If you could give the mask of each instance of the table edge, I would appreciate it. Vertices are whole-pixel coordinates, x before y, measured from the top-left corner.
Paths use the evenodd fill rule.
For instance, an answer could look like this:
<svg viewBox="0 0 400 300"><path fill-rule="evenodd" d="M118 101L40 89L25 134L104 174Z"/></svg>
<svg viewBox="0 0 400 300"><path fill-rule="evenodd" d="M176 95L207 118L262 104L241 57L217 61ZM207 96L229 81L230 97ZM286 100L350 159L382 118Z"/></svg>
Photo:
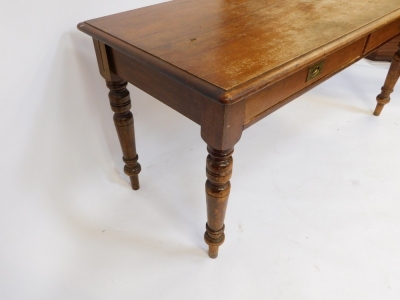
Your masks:
<svg viewBox="0 0 400 300"><path fill-rule="evenodd" d="M259 76L238 85L227 91L227 98L234 101L238 101L249 96L298 71L305 67L312 65L319 58L325 57L342 48L358 40L367 36L386 25L400 18L400 9L398 9L376 20L345 35L340 37L329 43L313 50L273 69Z"/></svg>
<svg viewBox="0 0 400 300"><path fill-rule="evenodd" d="M85 22L82 22L77 25L77 29L85 33L130 57L170 77L191 89L196 91L213 100L227 105L236 103L280 80L313 63L318 58L326 56L355 41L370 34L374 31L400 18L400 8L392 12L331 42L292 60L274 68L267 72L227 90L217 86L155 56L145 51L127 43L112 35L107 33L96 27Z"/></svg>
<svg viewBox="0 0 400 300"><path fill-rule="evenodd" d="M82 22L77 25L78 30L83 32L111 47L151 68L156 70L173 79L179 82L187 87L200 93L207 97L215 100L219 100L224 98L226 90L212 84L196 76L173 65L149 53L127 43L93 26L85 22Z"/></svg>

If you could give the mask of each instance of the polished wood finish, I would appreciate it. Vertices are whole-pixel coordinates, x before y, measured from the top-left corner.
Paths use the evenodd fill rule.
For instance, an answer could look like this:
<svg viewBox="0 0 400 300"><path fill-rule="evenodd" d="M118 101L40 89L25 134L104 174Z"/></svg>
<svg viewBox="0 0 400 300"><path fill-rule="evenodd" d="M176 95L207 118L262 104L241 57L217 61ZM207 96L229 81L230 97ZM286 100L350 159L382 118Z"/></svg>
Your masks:
<svg viewBox="0 0 400 300"><path fill-rule="evenodd" d="M142 62L188 86L193 86L202 94L225 103L242 100L259 89L267 86L313 63L322 55L328 55L353 42L400 18L400 0L375 2L363 6L363 1L334 1L326 0L310 2L285 0L276 1L239 0L233 1L219 0L209 1L205 0L197 1L182 0L173 1L92 20L80 24L78 28L129 57ZM362 10L356 9L362 5Z"/></svg>
<svg viewBox="0 0 400 300"><path fill-rule="evenodd" d="M209 254L210 258L217 258L219 246L224 242L225 238L224 230L225 230L224 222L229 195L231 187L230 180L232 173L233 161L232 157L233 149L223 150L217 150L210 147L207 148L209 155L207 156L206 171L207 178L206 185L207 217L206 231L204 237L206 242L209 246Z"/></svg>
<svg viewBox="0 0 400 300"><path fill-rule="evenodd" d="M125 163L124 171L130 178L132 189L137 190L139 189L139 182L138 175L142 169L138 161L138 156L136 152L133 115L130 110L131 106L131 102L129 92L126 88L127 82L122 79L118 81L107 81L107 86L110 90L109 97L111 108L114 112L114 117L113 117L123 154L123 160Z"/></svg>
<svg viewBox="0 0 400 300"><path fill-rule="evenodd" d="M130 177L131 185L133 190L137 190L140 188L138 175L142 169L138 161L138 156L136 150L133 115L130 110L131 106L131 101L129 92L126 88L127 82L111 71L110 62L109 47L97 40L93 39L94 46L98 63L100 73L106 81L106 84L110 91L108 95L111 107L114 113L114 122L122 150L123 154L123 161L125 162L124 173Z"/></svg>
<svg viewBox="0 0 400 300"><path fill-rule="evenodd" d="M169 63L212 84L227 90L255 78L293 59L316 49L358 29L400 8L400 0L372 2L365 6L362 0L349 1L345 0L327 1L297 1L289 0L261 1L257 0L235 1L220 0L208 1L179 0L142 8L84 22L119 39Z"/></svg>
<svg viewBox="0 0 400 300"><path fill-rule="evenodd" d="M395 36L399 35L400 27L400 19L398 19L383 27L379 29L378 29L371 34L367 44L365 52L369 52L373 49L375 49L379 46L381 46L391 39Z"/></svg>
<svg viewBox="0 0 400 300"><path fill-rule="evenodd" d="M205 96L199 93L181 83L177 82L167 75L157 71L156 69L148 67L145 63L131 59L126 55L107 46L112 60L112 72L120 76L139 88L198 124L201 124L201 112Z"/></svg>
<svg viewBox="0 0 400 300"><path fill-rule="evenodd" d="M308 66L297 72L269 86L250 96L246 100L246 107L244 123L249 123L260 114L282 101L283 101L295 93L304 89L308 86L320 80L329 75L340 67L349 65L355 61L362 57L367 38L365 37L327 56L321 56L321 60L325 62L322 72L316 77L310 81L306 81L309 68Z"/></svg>
<svg viewBox="0 0 400 300"><path fill-rule="evenodd" d="M400 34L400 0L384 0L372 2L340 0L307 1L303 0L198 0L177 0L79 23L78 29L93 37L100 73L106 79L112 94L110 98L113 107L119 109L117 118L130 123L129 107L126 96L126 80L200 125L201 136L208 146L206 194L207 204L207 222L205 239L209 246L209 256L215 258L224 239L224 220L230 187L233 148L240 139L243 131L266 116L360 59L369 55L383 44ZM138 170L132 122L132 127L125 127L130 133L126 135L123 128L119 132L125 159L129 164L130 176ZM378 101L378 106L387 100L393 88L399 65L394 61L383 91Z"/></svg>
<svg viewBox="0 0 400 300"><path fill-rule="evenodd" d="M398 49L398 45L400 42L400 36L398 36L385 44L369 55L368 54L367 58L374 61L386 61L391 62L394 55L397 51Z"/></svg>
<svg viewBox="0 0 400 300"><path fill-rule="evenodd" d="M382 88L382 92L377 97L377 101L378 103L374 112L374 116L379 116L381 113L383 108L386 104L390 102L390 96L393 91L396 84L399 78L400 74L400 48L395 54L392 61L386 80L384 85Z"/></svg>

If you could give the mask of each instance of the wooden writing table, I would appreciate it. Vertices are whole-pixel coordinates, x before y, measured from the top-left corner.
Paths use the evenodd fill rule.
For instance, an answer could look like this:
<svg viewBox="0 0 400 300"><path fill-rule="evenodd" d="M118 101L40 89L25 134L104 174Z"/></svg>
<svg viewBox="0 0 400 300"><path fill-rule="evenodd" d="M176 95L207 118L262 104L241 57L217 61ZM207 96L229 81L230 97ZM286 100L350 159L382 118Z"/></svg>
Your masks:
<svg viewBox="0 0 400 300"><path fill-rule="evenodd" d="M206 182L207 216L205 240L209 247L209 257L217 258L219 246L224 242L224 220L230 188L233 146L240 140L242 131L310 89L367 55L386 42L400 34L400 0L363 1L359 0L265 0L178 0L87 21L78 25L78 29L93 37L100 72L110 90L109 97L116 127L123 153L124 171L130 177L133 189L139 189L138 175L141 170L136 152L133 120L130 97L126 87L129 82L200 125L202 138L207 143ZM400 75L400 52L396 52L382 92L377 98L378 103L374 113L377 117L390 99L390 95Z"/></svg>

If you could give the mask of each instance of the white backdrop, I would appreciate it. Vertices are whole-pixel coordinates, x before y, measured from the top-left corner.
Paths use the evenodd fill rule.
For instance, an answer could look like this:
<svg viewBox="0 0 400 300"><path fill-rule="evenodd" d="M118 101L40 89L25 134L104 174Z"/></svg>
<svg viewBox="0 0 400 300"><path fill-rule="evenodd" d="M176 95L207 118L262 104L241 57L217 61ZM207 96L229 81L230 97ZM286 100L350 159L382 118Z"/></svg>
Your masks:
<svg viewBox="0 0 400 300"><path fill-rule="evenodd" d="M2 144L0 151L0 299L97 299L353 299L399 299L400 291L400 159L400 93L394 92L392 101L378 118L372 116L375 100L386 75L388 64L372 65L364 61L353 66L247 130L236 148L232 191L226 221L226 241L217 260L208 259L203 236L205 220L204 175L206 151L198 126L135 88L130 86L141 167L141 190L133 192L122 170L121 152L114 129L105 84L98 73L91 38L75 29L78 22L122 11L153 4L158 1L42 1L9 1L1 7L1 88L0 133Z"/></svg>

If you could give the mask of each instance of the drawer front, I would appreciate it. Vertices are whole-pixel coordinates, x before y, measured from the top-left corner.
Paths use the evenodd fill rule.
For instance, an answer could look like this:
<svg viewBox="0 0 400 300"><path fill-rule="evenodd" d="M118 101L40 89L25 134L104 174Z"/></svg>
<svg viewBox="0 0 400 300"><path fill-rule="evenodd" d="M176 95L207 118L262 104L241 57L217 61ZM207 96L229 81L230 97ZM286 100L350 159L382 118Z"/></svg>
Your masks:
<svg viewBox="0 0 400 300"><path fill-rule="evenodd" d="M323 60L324 64L321 72L315 78L308 80L310 67L305 68L252 95L246 99L245 124L251 121L255 117L294 94L304 89L308 86L316 82L320 79L348 65L362 56L363 51L367 38L367 36L325 57L321 57L316 63Z"/></svg>
<svg viewBox="0 0 400 300"><path fill-rule="evenodd" d="M367 53L388 41L389 40L400 34L400 19L397 20L377 30L371 34L369 39L365 51L365 53Z"/></svg>

